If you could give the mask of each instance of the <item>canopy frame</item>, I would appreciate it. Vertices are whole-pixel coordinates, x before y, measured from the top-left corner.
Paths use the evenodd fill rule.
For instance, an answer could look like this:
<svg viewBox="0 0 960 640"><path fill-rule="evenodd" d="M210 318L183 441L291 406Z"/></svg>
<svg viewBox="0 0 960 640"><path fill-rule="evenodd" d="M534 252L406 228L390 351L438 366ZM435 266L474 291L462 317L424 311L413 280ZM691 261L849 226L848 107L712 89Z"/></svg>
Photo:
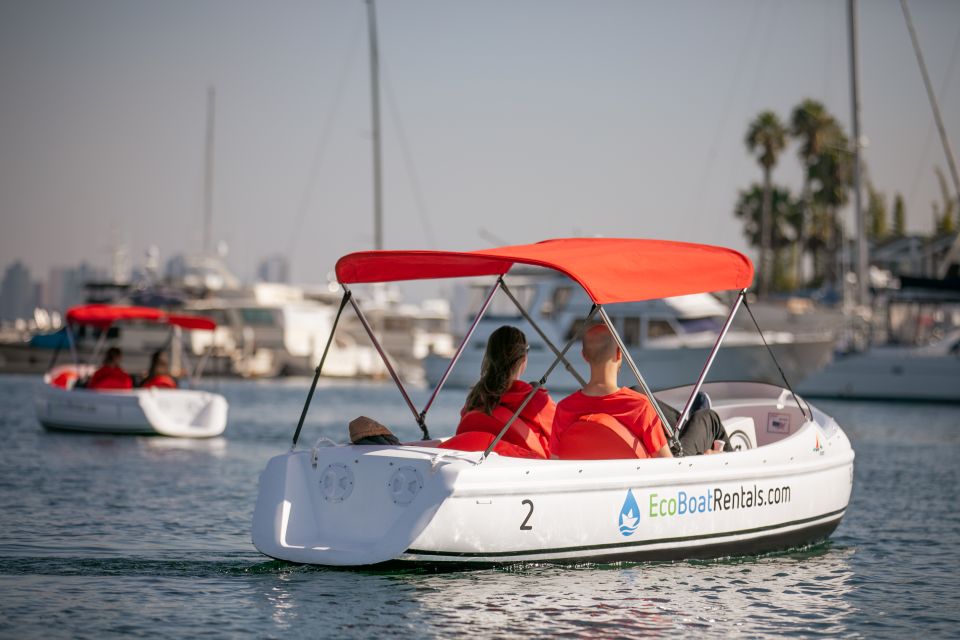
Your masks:
<svg viewBox="0 0 960 640"><path fill-rule="evenodd" d="M535 330L547 346L553 351L554 355L562 360L566 369L578 382L581 386L585 386L586 382L579 373L563 355L529 314L510 290L504 281L502 285L504 292L511 300L526 320ZM501 275L500 280L504 280Z"/></svg>
<svg viewBox="0 0 960 640"><path fill-rule="evenodd" d="M418 412L391 362L389 357L377 338L368 320L353 297L351 296L349 300L363 327L372 341L375 348L386 366L388 371L401 393L408 407L413 414L415 420L421 429L425 440L430 440L430 435L425 420L425 416ZM348 291L345 285L343 290Z"/></svg>
<svg viewBox="0 0 960 640"><path fill-rule="evenodd" d="M594 317L599 314L604 325L608 328L642 389L655 409L674 452L679 456L683 453L679 435L690 416L693 403L703 384L741 304L749 309L746 300L747 287L740 288L718 336L675 425L670 425L658 400L647 383L605 309L582 280L555 264L541 263L537 265L559 271L579 283L587 292L594 304L584 321L560 350L556 347L507 286L504 277L513 265L518 263L537 264L526 258L519 259L497 253L500 249L487 252L461 253L440 252L444 257L461 256L466 260L480 256L502 262L502 271L478 273L472 275L496 275L496 280L422 411L418 411L369 322L347 287L347 282L378 282L365 275L349 271L356 265L349 265L346 272L350 277L344 277L340 270L341 263L352 254L338 261L337 272L344 294L325 349L318 366L295 433L291 450L295 448L325 360L343 310L350 303L399 390L426 440L430 439L425 417L488 309L497 291L502 290L555 355L554 360L541 377L531 385L531 390L483 453L480 462L486 459L540 388L544 387L549 376L559 363L563 362L567 371L584 387L586 383L567 359L566 354L575 342L581 339ZM751 316L764 344L801 411L806 414L756 321L751 311ZM464 274L448 274L436 277L453 277Z"/></svg>
<svg viewBox="0 0 960 640"><path fill-rule="evenodd" d="M702 386L719 350L722 342L726 336L737 312L746 295L746 289L741 289L732 304L730 311L700 374L691 392L677 421L675 431L678 435L689 418L693 403ZM679 447L679 437L676 443Z"/></svg>
<svg viewBox="0 0 960 640"><path fill-rule="evenodd" d="M582 377L564 356L572 345L582 334L583 326L561 351L556 347L509 289L503 275L499 275L486 297L454 355L421 411L418 411L372 327L347 286L341 285L345 292L331 330L325 349L318 366L292 440L291 451L296 447L325 360L345 304L350 303L373 345L383 361L423 434L425 441L430 439L426 418L428 412L439 393L486 313L496 293L502 290L516 307L520 313L543 339L556 355L556 360L524 400L520 408L511 418L484 455L484 460L492 448L503 436L507 430L538 389L544 385L548 376L559 362L563 362L566 368L581 384L586 384ZM592 319L601 306L594 305L587 319Z"/></svg>
<svg viewBox="0 0 960 640"><path fill-rule="evenodd" d="M486 313L487 310L498 290L502 289L506 292L506 284L503 279L503 276L498 276L495 284L490 291L455 353L419 416L421 420L425 420L427 413L447 380L449 375L461 356L480 321Z"/></svg>
<svg viewBox="0 0 960 640"><path fill-rule="evenodd" d="M334 320L330 334L319 363L315 370L315 374L310 387L299 421L292 439L291 452L296 447L305 419L308 409L311 403L330 347L334 338L337 326L344 309L346 305L353 295L348 289L344 288L344 294L342 297L339 308Z"/></svg>
<svg viewBox="0 0 960 640"><path fill-rule="evenodd" d="M76 325L85 325L101 331L87 365L95 367L107 343L109 331L116 325L125 322L143 322L155 324L167 324L170 332L163 346L159 351L164 351L175 346L178 353L173 353L175 366L183 354L183 334L182 329L186 327L192 330L214 330L217 326L208 318L197 316L197 321L206 321L213 326L189 326L193 323L182 324L186 321L192 320L192 316L177 315L159 311L157 317L127 317L119 316L110 320L87 321L71 319L68 312L66 323L66 331L72 359L75 365L81 365L80 357L72 327ZM201 376L202 369L212 348L212 344L204 352L192 370L187 369L188 386L192 386ZM52 369L59 353L58 348L48 368ZM87 305L105 307L110 305Z"/></svg>

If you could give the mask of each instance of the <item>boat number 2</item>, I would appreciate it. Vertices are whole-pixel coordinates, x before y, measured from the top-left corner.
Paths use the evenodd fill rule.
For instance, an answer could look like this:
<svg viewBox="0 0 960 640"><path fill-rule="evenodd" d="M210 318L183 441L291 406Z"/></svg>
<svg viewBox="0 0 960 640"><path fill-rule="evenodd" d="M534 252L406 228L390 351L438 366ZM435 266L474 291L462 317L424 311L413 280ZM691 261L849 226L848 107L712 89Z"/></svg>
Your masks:
<svg viewBox="0 0 960 640"><path fill-rule="evenodd" d="M532 515L534 510L534 506L532 501L528 499L524 499L521 504L529 506L529 510L526 516L520 526L520 530L532 530L532 525L527 525Z"/></svg>

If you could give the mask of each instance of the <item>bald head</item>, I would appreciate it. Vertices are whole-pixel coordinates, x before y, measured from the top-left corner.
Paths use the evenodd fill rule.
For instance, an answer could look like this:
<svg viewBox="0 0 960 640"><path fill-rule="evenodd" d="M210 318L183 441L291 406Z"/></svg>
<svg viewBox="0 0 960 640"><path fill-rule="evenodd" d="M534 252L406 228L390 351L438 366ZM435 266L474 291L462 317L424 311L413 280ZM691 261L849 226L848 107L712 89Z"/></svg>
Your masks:
<svg viewBox="0 0 960 640"><path fill-rule="evenodd" d="M592 365L601 365L609 361L616 359L617 353L617 344L607 326L603 324L598 324L589 328L583 336L582 345L582 355L587 362Z"/></svg>

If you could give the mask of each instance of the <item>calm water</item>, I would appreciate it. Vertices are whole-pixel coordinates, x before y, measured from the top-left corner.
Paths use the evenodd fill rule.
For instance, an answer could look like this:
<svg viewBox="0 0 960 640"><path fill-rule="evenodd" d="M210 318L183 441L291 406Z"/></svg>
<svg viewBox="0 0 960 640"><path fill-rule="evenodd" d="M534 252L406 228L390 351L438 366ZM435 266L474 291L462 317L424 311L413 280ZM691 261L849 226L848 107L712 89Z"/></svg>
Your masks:
<svg viewBox="0 0 960 640"><path fill-rule="evenodd" d="M365 637L397 633L436 638L464 634L481 637L540 636L703 636L958 637L960 623L960 408L928 405L820 402L847 429L857 453L854 495L849 512L830 542L822 547L773 556L721 561L577 567L527 566L459 572L384 572L324 570L270 561L255 550L248 537L258 475L269 457L287 449L308 382L211 382L230 402L230 421L224 438L206 441L48 433L35 422L32 405L33 378L0 376L0 595L0 637L102 637L106 636L223 637ZM413 422L393 386L332 384L319 388L302 440L309 446L322 434L343 441L346 419L365 413L394 426ZM463 397L453 390L432 409L433 424L451 423ZM400 436L414 438L417 428L395 428Z"/></svg>

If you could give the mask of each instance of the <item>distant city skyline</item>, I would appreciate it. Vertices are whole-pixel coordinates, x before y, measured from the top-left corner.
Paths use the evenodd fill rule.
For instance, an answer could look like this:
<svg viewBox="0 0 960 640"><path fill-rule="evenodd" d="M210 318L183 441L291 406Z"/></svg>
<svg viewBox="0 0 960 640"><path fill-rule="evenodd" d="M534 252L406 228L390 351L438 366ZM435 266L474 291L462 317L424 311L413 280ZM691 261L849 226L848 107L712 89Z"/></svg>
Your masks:
<svg viewBox="0 0 960 640"><path fill-rule="evenodd" d="M147 260L131 264L114 264L114 271L95 267L86 261L70 266L53 266L46 272L36 272L19 259L6 264L0 264L0 322L31 318L35 309L62 313L72 306L87 302L86 285L113 283L140 285L151 283L162 284L179 282L183 285L183 279L188 270L183 254L174 254L161 264L158 255L152 254ZM256 282L290 284L289 265L284 256L272 255L261 258L257 263L255 276L244 284Z"/></svg>
<svg viewBox="0 0 960 640"><path fill-rule="evenodd" d="M850 132L846 3L745 0L726 2L411 2L378 2L383 95L385 247L465 249L573 235L644 236L714 243L748 250L733 210L738 191L761 179L760 168L742 144L748 122L760 111L772 108L784 121L803 98L819 99ZM217 88L213 237L231 247L227 260L242 279L253 280L260 259L273 255L287 257L291 282L323 282L340 254L372 247L369 90L364 4L361 0L258 2L216 0L200 3L100 0L79 3L44 1L0 4L0 269L19 259L36 275L85 261L107 271L116 246L126 246L132 263L144 263L149 246L158 246L162 260L202 248L203 152L207 86ZM933 167L946 167L898 1L859 2L864 157L870 178L889 200L898 191L906 198L908 231L932 229L932 202L942 199ZM960 145L960 2L913 0L911 9L954 148ZM774 168L774 181L800 193L801 173L793 143Z"/></svg>

